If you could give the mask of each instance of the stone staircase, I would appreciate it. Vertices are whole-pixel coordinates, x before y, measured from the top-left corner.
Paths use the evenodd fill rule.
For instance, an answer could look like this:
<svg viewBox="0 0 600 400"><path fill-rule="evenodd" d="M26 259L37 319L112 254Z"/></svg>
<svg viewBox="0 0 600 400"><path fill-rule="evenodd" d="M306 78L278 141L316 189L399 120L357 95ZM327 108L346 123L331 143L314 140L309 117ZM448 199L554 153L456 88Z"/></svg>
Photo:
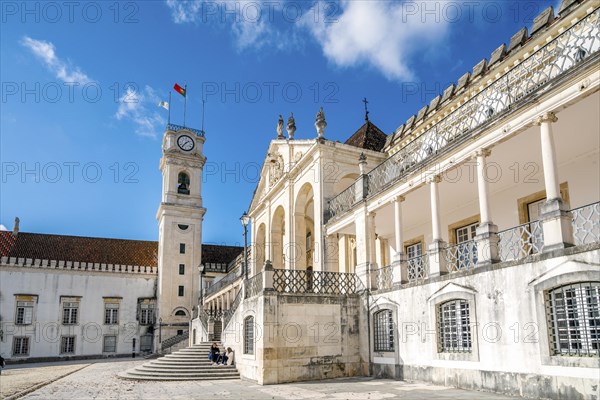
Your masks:
<svg viewBox="0 0 600 400"><path fill-rule="evenodd" d="M235 366L212 365L208 358L211 343L207 342L188 347L152 361L118 374L120 378L139 380L213 380L236 379L240 378L239 373Z"/></svg>

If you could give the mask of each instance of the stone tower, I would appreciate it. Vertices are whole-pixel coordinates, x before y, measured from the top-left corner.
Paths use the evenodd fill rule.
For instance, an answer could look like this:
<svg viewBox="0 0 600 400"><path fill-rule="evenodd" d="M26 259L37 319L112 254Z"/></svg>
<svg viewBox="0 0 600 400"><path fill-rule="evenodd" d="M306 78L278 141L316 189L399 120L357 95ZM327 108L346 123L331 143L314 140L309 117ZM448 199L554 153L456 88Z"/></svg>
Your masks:
<svg viewBox="0 0 600 400"><path fill-rule="evenodd" d="M158 315L161 323L160 334L162 341L177 334L188 330L188 324L194 308L198 304L199 290L199 274L198 267L201 261L202 223L206 210L202 205L201 188L203 167L207 158L203 155L204 132L197 130L169 124L163 138L160 168L163 177L162 198L157 214L159 227L158 278L157 294L158 300Z"/></svg>

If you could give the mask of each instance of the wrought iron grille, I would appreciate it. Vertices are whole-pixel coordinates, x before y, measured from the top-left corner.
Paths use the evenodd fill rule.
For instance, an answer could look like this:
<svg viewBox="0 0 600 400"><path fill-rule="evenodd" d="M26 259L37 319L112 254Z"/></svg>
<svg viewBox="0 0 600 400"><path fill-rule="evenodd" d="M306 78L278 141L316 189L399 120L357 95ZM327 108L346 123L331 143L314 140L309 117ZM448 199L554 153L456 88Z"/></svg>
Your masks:
<svg viewBox="0 0 600 400"><path fill-rule="evenodd" d="M262 291L263 287L263 278L262 272L257 274L253 277L248 279L245 283L245 298L249 298L258 295Z"/></svg>
<svg viewBox="0 0 600 400"><path fill-rule="evenodd" d="M473 240L468 241L451 246L446 249L446 259L449 272L456 272L465 269L474 267L477 262L477 243Z"/></svg>
<svg viewBox="0 0 600 400"><path fill-rule="evenodd" d="M546 292L546 306L553 353L557 355L578 356L600 356L600 282L586 282L562 286Z"/></svg>
<svg viewBox="0 0 600 400"><path fill-rule="evenodd" d="M460 107L395 153L368 174L368 195L372 196L392 184L405 178L419 166L428 162L439 153L455 146L471 137L473 131L510 108L529 94L546 88L548 83L597 53L600 46L599 21L599 10L595 11L539 49L515 67L476 94ZM346 193L342 192L330 201L330 206L325 215L326 220L342 214L354 205L347 197Z"/></svg>
<svg viewBox="0 0 600 400"><path fill-rule="evenodd" d="M424 254L408 259L407 262L408 274L408 278L409 282L417 281L426 277L426 273L429 269L429 254Z"/></svg>
<svg viewBox="0 0 600 400"><path fill-rule="evenodd" d="M469 304L466 300L457 299L446 302L440 305L438 311L438 336L439 340L438 348L439 352L470 352L472 348L472 342L470 325Z"/></svg>
<svg viewBox="0 0 600 400"><path fill-rule="evenodd" d="M196 129L183 126L174 124L167 124L167 130L169 130L177 132L183 130L188 130L197 135L198 136L204 137L205 136L205 132L201 130Z"/></svg>
<svg viewBox="0 0 600 400"><path fill-rule="evenodd" d="M389 352L394 351L394 330L393 314L392 310L385 309L377 312L373 315L374 325L374 351Z"/></svg>
<svg viewBox="0 0 600 400"><path fill-rule="evenodd" d="M505 261L518 260L526 257L530 255L540 253L542 249L544 241L543 235L543 231L540 220L538 220L505 230L498 233L499 239L499 256L501 261Z"/></svg>
<svg viewBox="0 0 600 400"><path fill-rule="evenodd" d="M575 243L575 245L579 245L596 242L600 241L600 202L598 202L571 210L573 218L573 232Z"/></svg>
<svg viewBox="0 0 600 400"><path fill-rule="evenodd" d="M351 273L343 273L316 271L286 270L279 269L274 271L273 282L273 289L278 292L289 293L308 293L331 294L353 294L358 292L359 288L358 280L355 274Z"/></svg>
<svg viewBox="0 0 600 400"><path fill-rule="evenodd" d="M393 266L386 266L376 270L375 273L376 273L377 287L378 290L391 289L393 285Z"/></svg>
<svg viewBox="0 0 600 400"><path fill-rule="evenodd" d="M356 202L356 182L349 187L343 191L333 199L329 201L328 210L328 218L333 218L336 216L341 214L351 208Z"/></svg>
<svg viewBox="0 0 600 400"><path fill-rule="evenodd" d="M237 294L229 309L223 314L223 323L222 325L224 331L233 315L241 302L242 298L242 290L240 289Z"/></svg>
<svg viewBox="0 0 600 400"><path fill-rule="evenodd" d="M254 317L250 316L244 319L244 344L243 348L244 350L244 354L254 354Z"/></svg>
<svg viewBox="0 0 600 400"><path fill-rule="evenodd" d="M204 289L204 294L205 298L212 295L216 293L225 287L234 283L242 278L240 275L240 269L236 268L230 272L224 277L207 288Z"/></svg>
<svg viewBox="0 0 600 400"><path fill-rule="evenodd" d="M203 309L201 309L198 314L200 321L205 331L208 331L208 322L209 316L207 312Z"/></svg>

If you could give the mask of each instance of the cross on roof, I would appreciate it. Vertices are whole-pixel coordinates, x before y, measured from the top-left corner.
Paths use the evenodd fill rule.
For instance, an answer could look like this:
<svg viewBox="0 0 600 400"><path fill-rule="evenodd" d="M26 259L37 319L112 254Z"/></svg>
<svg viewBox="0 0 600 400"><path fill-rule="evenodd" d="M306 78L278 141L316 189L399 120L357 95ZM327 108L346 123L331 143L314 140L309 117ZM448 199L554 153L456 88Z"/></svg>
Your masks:
<svg viewBox="0 0 600 400"><path fill-rule="evenodd" d="M365 105L365 121L367 121L369 120L368 113L369 115L368 106L368 101L365 96L365 98L362 100Z"/></svg>

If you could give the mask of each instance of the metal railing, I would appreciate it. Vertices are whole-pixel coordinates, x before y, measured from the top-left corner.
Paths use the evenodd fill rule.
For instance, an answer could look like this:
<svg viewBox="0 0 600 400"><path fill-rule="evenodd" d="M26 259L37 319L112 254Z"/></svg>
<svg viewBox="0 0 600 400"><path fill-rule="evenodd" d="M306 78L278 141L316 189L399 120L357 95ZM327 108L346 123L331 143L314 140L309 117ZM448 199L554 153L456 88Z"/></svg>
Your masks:
<svg viewBox="0 0 600 400"><path fill-rule="evenodd" d="M407 260L408 278L409 282L417 281L425 278L429 269L429 254L424 254L409 259Z"/></svg>
<svg viewBox="0 0 600 400"><path fill-rule="evenodd" d="M343 273L316 271L286 270L276 269L273 275L273 289L278 292L285 293L307 293L330 294L354 294L360 291L360 281L354 273Z"/></svg>
<svg viewBox="0 0 600 400"><path fill-rule="evenodd" d="M186 331L182 334L180 334L169 338L165 340L161 343L161 350L165 350L189 338L189 331Z"/></svg>
<svg viewBox="0 0 600 400"><path fill-rule="evenodd" d="M376 275L376 281L377 289L380 290L386 289L391 289L393 285L393 266L385 266L374 271Z"/></svg>
<svg viewBox="0 0 600 400"><path fill-rule="evenodd" d="M471 240L451 246L446 249L446 256L447 268L450 273L474 267L477 263L477 243L473 240Z"/></svg>
<svg viewBox="0 0 600 400"><path fill-rule="evenodd" d="M167 124L167 130L169 130L177 132L183 130L187 130L197 135L198 136L204 137L206 133L202 130L187 127L179 125L173 124Z"/></svg>
<svg viewBox="0 0 600 400"><path fill-rule="evenodd" d="M541 221L537 220L502 231L498 233L499 240L498 247L500 261L509 261L522 259L530 255L540 253L544 244L543 231Z"/></svg>
<svg viewBox="0 0 600 400"><path fill-rule="evenodd" d="M222 326L223 330L224 331L232 317L242 300L242 290L240 289L237 294L234 300L227 311L224 312L223 317L223 322Z"/></svg>
<svg viewBox="0 0 600 400"><path fill-rule="evenodd" d="M240 274L240 269L236 268L227 275L207 288L204 289L204 296L205 298L214 294L218 292L225 287L232 284L236 282L242 278L239 274Z"/></svg>
<svg viewBox="0 0 600 400"><path fill-rule="evenodd" d="M409 174L433 160L438 154L445 152L470 139L477 129L511 109L520 101L524 100L529 95L545 88L561 75L595 55L600 47L599 22L599 13L597 9L592 13L540 48L515 67L500 77L429 129L409 143L367 174L368 184L366 195L371 196L383 190L389 186L405 178ZM341 215L355 205L356 199L346 193L347 189L331 200L324 216L325 221Z"/></svg>
<svg viewBox="0 0 600 400"><path fill-rule="evenodd" d="M573 220L573 228L574 244L579 245L597 242L600 242L600 202L596 202L588 205L571 210Z"/></svg>

